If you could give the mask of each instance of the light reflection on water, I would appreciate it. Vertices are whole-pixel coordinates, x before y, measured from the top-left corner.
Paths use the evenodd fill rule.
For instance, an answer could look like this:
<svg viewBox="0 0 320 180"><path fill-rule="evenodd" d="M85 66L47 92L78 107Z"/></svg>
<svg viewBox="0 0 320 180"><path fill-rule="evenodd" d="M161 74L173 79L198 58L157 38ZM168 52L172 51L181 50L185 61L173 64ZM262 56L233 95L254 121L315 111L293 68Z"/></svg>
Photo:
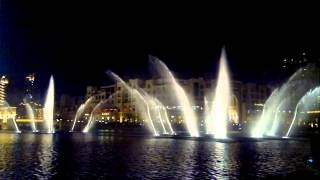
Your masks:
<svg viewBox="0 0 320 180"><path fill-rule="evenodd" d="M48 179L52 178L65 179L75 178L78 179L84 179L89 176L94 179L107 178L161 179L190 179L199 178L203 179L224 178L251 178L271 176L294 172L298 169L305 168L305 157L310 154L309 142L287 141L276 141L229 143L210 142L189 140L157 139L147 137L112 135L80 134L8 134L0 133L0 179Z"/></svg>

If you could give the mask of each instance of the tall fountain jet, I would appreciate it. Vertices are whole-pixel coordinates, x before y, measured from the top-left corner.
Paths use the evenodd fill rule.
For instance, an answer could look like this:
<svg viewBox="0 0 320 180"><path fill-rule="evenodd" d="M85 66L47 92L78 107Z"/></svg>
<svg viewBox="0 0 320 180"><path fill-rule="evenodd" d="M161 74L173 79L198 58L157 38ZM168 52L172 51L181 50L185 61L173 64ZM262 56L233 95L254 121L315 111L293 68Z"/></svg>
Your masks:
<svg viewBox="0 0 320 180"><path fill-rule="evenodd" d="M136 104L138 105L137 106L140 111L140 113L147 121L151 128L152 133L153 131L154 136L159 136L159 134L155 127L152 117L151 113L151 109L148 102L147 101L140 92L136 89L132 88L124 81L117 75L111 71L107 71L106 73L113 78L122 85L123 85L126 90L136 98L140 102Z"/></svg>
<svg viewBox="0 0 320 180"><path fill-rule="evenodd" d="M170 80L171 83L176 96L178 100L179 105L182 106L183 118L190 136L197 137L199 137L199 132L198 127L197 118L193 109L192 108L190 100L185 91L177 81L169 69L162 61L155 57L151 56L150 55L150 60L163 75Z"/></svg>
<svg viewBox="0 0 320 180"><path fill-rule="evenodd" d="M211 111L209 115L210 117L206 118L207 122L207 132L210 134L214 135L215 138L220 139L226 139L227 137L227 131L228 113L231 97L230 79L229 76L226 60L226 55L224 50L223 49L220 59L218 78L215 91L213 102L211 107Z"/></svg>
<svg viewBox="0 0 320 180"><path fill-rule="evenodd" d="M53 133L55 132L54 127L54 81L53 76L50 77L49 86L47 91L46 100L45 98L45 103L43 112L44 120L47 126L47 132L49 133Z"/></svg>
<svg viewBox="0 0 320 180"><path fill-rule="evenodd" d="M88 105L92 101L93 97L88 98L85 102L86 103L81 104L78 109L74 118L73 124L71 129L70 132L73 132L75 127L76 123L85 110Z"/></svg>

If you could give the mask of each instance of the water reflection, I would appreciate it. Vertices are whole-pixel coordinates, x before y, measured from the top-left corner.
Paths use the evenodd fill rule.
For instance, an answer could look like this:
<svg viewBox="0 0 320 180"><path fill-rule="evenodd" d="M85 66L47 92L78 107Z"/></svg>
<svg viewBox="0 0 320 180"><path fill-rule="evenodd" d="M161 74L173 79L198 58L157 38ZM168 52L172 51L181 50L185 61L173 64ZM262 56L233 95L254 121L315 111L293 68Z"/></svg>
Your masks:
<svg viewBox="0 0 320 180"><path fill-rule="evenodd" d="M36 172L35 175L38 179L42 179L49 178L53 177L55 175L55 171L53 174L52 169L54 165L52 164L55 160L56 156L56 152L54 150L53 145L53 141L54 135L52 134L47 134L39 137L40 139L40 147L39 145L36 153L38 157L39 164L35 169Z"/></svg>
<svg viewBox="0 0 320 180"><path fill-rule="evenodd" d="M110 178L125 179L129 178L140 179L212 179L216 178L220 179L247 178L252 179L291 173L298 169L305 168L304 158L310 154L309 143L296 141L276 141L254 142L230 143L207 142L190 140L156 139L148 137L138 136L126 136L119 134L84 134L80 133L68 134L6 134L0 133L0 179L48 179L52 178L61 179L85 179L90 176L93 179Z"/></svg>

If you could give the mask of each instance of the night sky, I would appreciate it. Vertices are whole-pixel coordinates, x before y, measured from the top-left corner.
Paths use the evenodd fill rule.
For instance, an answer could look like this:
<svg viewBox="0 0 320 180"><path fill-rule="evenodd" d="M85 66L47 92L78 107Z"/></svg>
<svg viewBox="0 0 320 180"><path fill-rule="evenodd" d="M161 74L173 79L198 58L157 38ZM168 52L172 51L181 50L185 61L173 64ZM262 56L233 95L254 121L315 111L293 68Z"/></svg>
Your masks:
<svg viewBox="0 0 320 180"><path fill-rule="evenodd" d="M272 82L277 79L281 60L305 52L310 59L319 59L320 35L318 25L319 21L317 11L300 6L298 10L288 7L271 8L271 6L260 5L254 8L250 7L209 5L205 6L188 5L128 4L117 5L87 1L81 3L77 1L70 2L60 1L28 1L0 0L0 74L7 74L10 80L11 95L23 88L24 77L27 73L35 72L37 77L37 84L39 91L44 93L51 73L54 75L58 94L65 93L83 95L87 85L107 84L109 80L104 72L109 69L125 77L146 77L151 74L147 55L153 55L159 57L180 77L195 77L204 76L215 77L220 52L222 47L226 48L232 78L237 80L264 83Z"/></svg>

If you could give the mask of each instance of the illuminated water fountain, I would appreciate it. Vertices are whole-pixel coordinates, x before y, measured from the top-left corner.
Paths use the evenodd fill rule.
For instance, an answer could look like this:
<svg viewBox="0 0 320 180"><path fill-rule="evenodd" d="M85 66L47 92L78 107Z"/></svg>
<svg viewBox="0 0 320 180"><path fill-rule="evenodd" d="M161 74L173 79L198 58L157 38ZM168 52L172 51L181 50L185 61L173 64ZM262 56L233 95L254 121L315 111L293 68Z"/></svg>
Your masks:
<svg viewBox="0 0 320 180"><path fill-rule="evenodd" d="M227 137L227 129L228 117L228 113L231 97L230 78L229 80L228 70L226 62L226 55L224 51L223 50L220 60L219 70L217 83L215 91L214 98L210 112L205 116L210 116L205 118L206 119L207 131L208 134L214 135L215 138L220 139L226 139Z"/></svg>
<svg viewBox="0 0 320 180"><path fill-rule="evenodd" d="M169 131L169 134L174 135L175 133L173 129L170 121L168 115L167 110L164 106L159 100L155 98L155 102L157 103L157 107L160 115L161 121L163 121L164 127L168 130L164 130L168 133Z"/></svg>
<svg viewBox="0 0 320 180"><path fill-rule="evenodd" d="M43 112L44 120L47 126L47 133L53 133L55 132L54 125L54 81L53 76L50 77L49 86L47 91L46 100L45 98L45 103Z"/></svg>
<svg viewBox="0 0 320 180"><path fill-rule="evenodd" d="M187 95L185 91L177 81L167 66L161 61L157 58L152 56L150 56L150 60L164 77L170 80L173 89L175 93L175 95L178 101L179 106L183 107L182 108L182 112L183 118L187 128L189 134L193 137L199 137L198 123L197 117L194 112L192 108L192 104L191 101Z"/></svg>
<svg viewBox="0 0 320 180"><path fill-rule="evenodd" d="M77 110L76 114L75 115L72 127L70 131L71 132L73 132L75 127L76 123L87 107L91 102L93 98L94 97L92 97L88 98L85 102L86 103L81 104Z"/></svg>
<svg viewBox="0 0 320 180"><path fill-rule="evenodd" d="M152 97L142 89L140 88L139 90L143 96L145 100L151 108L150 112L151 116L151 118L155 125L155 122L157 122L161 125L162 133L163 134L169 134L174 135L175 133L172 128L171 124L169 120L166 108L164 106L157 98L153 97Z"/></svg>
<svg viewBox="0 0 320 180"><path fill-rule="evenodd" d="M298 102L295 108L294 115L292 121L288 130L285 137L289 137L292 130L293 126L296 122L296 120L299 108L305 110L303 111L311 110L309 109L313 107L311 106L315 106L315 109L320 109L319 104L317 104L317 98L320 97L320 87L317 87L312 90L311 90L304 95Z"/></svg>
<svg viewBox="0 0 320 180"><path fill-rule="evenodd" d="M95 120L95 113L101 106L102 105L110 99L111 98L110 96L107 100L101 101L97 104L95 106L90 114L89 119L87 124L83 130L82 132L86 133L90 132L89 131L92 127Z"/></svg>
<svg viewBox="0 0 320 180"><path fill-rule="evenodd" d="M281 131L286 127L278 128L285 123L285 118L287 117L280 116L279 112L287 112L292 110L297 105L299 100L308 90L313 88L320 83L314 77L318 70L317 67L309 65L303 68L301 68L289 78L290 79L279 88L275 89L265 103L262 113L256 124L252 127L251 135L252 137L261 138L265 136L277 136L281 137Z"/></svg>
<svg viewBox="0 0 320 180"><path fill-rule="evenodd" d="M147 124L149 125L150 129L156 137L157 136L159 135L159 133L155 127L152 117L151 113L151 109L148 102L147 101L143 95L136 89L132 88L116 74L110 71L107 71L107 74L111 76L111 77L122 85L129 93L133 97L137 100L136 105L143 119L147 120Z"/></svg>
<svg viewBox="0 0 320 180"><path fill-rule="evenodd" d="M37 127L36 129L35 118L34 112L30 104L25 101L27 100L24 100L25 105L27 113L28 120L29 118L31 121L31 125L33 133L34 132L38 132Z"/></svg>

